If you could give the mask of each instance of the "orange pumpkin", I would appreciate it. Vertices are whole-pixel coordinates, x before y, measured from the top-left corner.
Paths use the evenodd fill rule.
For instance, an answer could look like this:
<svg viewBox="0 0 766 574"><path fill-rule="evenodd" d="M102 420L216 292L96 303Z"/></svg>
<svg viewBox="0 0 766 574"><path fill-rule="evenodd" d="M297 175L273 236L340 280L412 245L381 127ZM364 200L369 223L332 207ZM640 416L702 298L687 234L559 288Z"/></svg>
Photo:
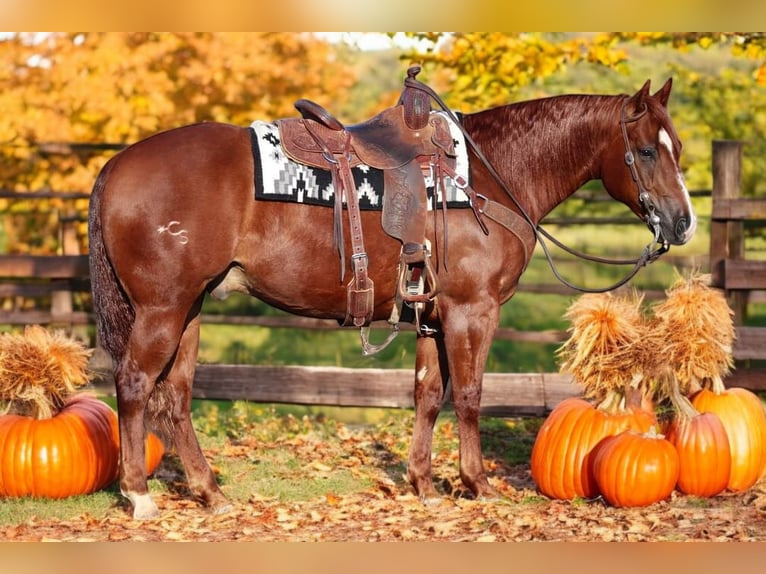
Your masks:
<svg viewBox="0 0 766 574"><path fill-rule="evenodd" d="M41 419L13 414L0 416L0 497L16 497L29 496L47 498L63 498L75 495L92 493L112 483L119 476L119 452L116 411L96 397L82 392L71 396L61 410L51 418ZM146 442L147 475L155 471L164 453L164 445L154 433L149 433Z"/></svg>
<svg viewBox="0 0 766 574"><path fill-rule="evenodd" d="M164 445L161 439L153 432L147 433L145 448L145 456L146 472L148 476L154 473L158 467L164 455L165 451Z"/></svg>
<svg viewBox="0 0 766 574"><path fill-rule="evenodd" d="M589 402L578 397L564 399L550 413L538 432L531 455L531 474L540 492L551 498L570 500L578 497L591 498L598 496L599 491L592 472L592 450L605 437L615 435L630 428L643 433L657 423L654 414L646 410L634 409L610 413L595 407Z"/></svg>
<svg viewBox="0 0 766 574"><path fill-rule="evenodd" d="M726 489L729 481L731 465L731 455L728 437L724 425L715 413L709 412L675 419L669 426L667 432L667 440L674 445L679 456L680 469L677 484L678 490L684 493L702 497L715 496Z"/></svg>
<svg viewBox="0 0 766 574"><path fill-rule="evenodd" d="M118 462L118 455L110 429L116 414L108 405L96 398L83 393L73 396L56 415L48 419L41 419L11 414L0 416L0 497L30 496L52 498L64 498L72 495L90 493L104 487L115 479Z"/></svg>
<svg viewBox="0 0 766 574"><path fill-rule="evenodd" d="M145 445L145 463L147 477L155 472L159 465L165 452L164 444L158 436L152 432L148 432L146 436ZM119 430L118 417L115 415L112 421L112 431L114 443L119 454ZM115 476L116 479L119 473L117 469Z"/></svg>
<svg viewBox="0 0 766 574"><path fill-rule="evenodd" d="M620 434L603 439L595 449L593 460L593 471L595 480L602 495L609 504L616 507L629 507L646 506L665 499L673 492L680 470L679 457L674 446L661 435L652 432L640 433L633 431L625 431Z"/></svg>
<svg viewBox="0 0 766 574"><path fill-rule="evenodd" d="M717 414L726 430L729 442L731 455L731 468L727 487L730 491L739 492L749 489L757 482L766 465L766 415L763 404L757 395L744 388L732 387L718 392L708 389L701 390L692 397L692 404L700 413L709 412Z"/></svg>

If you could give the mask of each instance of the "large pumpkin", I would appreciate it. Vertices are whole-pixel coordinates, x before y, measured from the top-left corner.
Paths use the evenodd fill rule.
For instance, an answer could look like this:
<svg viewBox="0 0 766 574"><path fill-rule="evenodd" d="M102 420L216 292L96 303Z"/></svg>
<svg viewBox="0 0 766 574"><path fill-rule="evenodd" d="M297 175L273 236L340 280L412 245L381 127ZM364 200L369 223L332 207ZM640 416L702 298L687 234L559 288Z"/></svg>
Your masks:
<svg viewBox="0 0 766 574"><path fill-rule="evenodd" d="M592 450L603 439L629 429L645 432L658 423L653 413L639 409L629 409L615 413L606 412L593 406L590 402L578 397L564 399L550 413L538 432L531 455L531 469L532 477L541 493L552 498L570 500L578 497L591 498L598 496L599 490L593 475L592 462Z"/></svg>
<svg viewBox="0 0 766 574"><path fill-rule="evenodd" d="M766 463L766 412L758 396L744 388L732 387L718 392L707 389L701 390L692 397L692 404L700 412L711 412L717 414L726 429L731 453L731 464L730 475L727 487L730 491L739 492L746 490L755 484L760 477Z"/></svg>
<svg viewBox="0 0 766 574"><path fill-rule="evenodd" d="M56 415L46 420L12 414L0 416L0 497L17 497L28 496L48 498L63 498L74 495L91 493L108 485L119 476L119 454L116 412L104 402L91 395L80 393L72 396ZM162 441L151 432L147 437L146 448L147 474L154 472L164 452Z"/></svg>
<svg viewBox="0 0 766 574"><path fill-rule="evenodd" d="M603 497L610 505L618 507L629 507L646 506L665 499L673 492L679 475L679 458L675 447L660 434L626 431L617 435L605 438L594 450L593 467L594 478Z"/></svg>
<svg viewBox="0 0 766 574"><path fill-rule="evenodd" d="M52 418L42 419L10 414L0 417L0 496L7 497L29 496L52 498L64 498L72 495L90 493L104 487L115 479L118 462L118 455L111 430L112 421L116 418L116 413L102 401L89 395L77 394Z"/></svg>
<svg viewBox="0 0 766 574"><path fill-rule="evenodd" d="M677 485L678 490L684 493L702 497L715 496L726 489L729 481L731 466L731 455L728 437L725 427L718 416L713 411L688 417L676 418L669 426L667 432L667 440L675 446L679 457L680 469Z"/></svg>

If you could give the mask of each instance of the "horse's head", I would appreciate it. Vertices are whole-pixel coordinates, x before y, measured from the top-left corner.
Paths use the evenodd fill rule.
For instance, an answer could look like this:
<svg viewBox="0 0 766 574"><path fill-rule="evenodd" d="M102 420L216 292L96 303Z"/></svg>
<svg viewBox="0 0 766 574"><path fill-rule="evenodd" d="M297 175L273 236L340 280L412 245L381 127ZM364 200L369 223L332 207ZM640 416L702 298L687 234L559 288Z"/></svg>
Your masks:
<svg viewBox="0 0 766 574"><path fill-rule="evenodd" d="M681 143L667 111L667 106L672 84L670 78L655 94L651 95L649 81L634 95L625 97L622 102L617 135L610 146L602 173L603 183L610 194L627 205L642 218L657 236L658 241L669 244L681 245L689 241L695 232L697 222L680 166Z"/></svg>

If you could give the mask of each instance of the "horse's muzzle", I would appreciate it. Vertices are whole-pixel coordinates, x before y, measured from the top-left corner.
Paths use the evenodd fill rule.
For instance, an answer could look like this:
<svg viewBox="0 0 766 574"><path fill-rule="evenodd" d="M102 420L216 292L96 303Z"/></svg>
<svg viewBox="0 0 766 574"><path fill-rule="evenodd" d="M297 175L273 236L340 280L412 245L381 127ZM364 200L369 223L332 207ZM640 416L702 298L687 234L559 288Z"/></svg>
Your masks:
<svg viewBox="0 0 766 574"><path fill-rule="evenodd" d="M696 230L697 223L695 215L692 215L688 217L681 217L676 220L671 237L667 238L670 243L678 245L686 244L693 236Z"/></svg>

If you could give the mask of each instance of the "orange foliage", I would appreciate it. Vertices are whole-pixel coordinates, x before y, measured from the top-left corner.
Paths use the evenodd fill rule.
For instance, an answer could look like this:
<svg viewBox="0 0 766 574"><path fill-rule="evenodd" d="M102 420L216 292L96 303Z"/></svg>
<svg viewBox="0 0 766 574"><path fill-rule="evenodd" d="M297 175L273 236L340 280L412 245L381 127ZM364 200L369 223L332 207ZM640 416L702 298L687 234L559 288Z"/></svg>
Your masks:
<svg viewBox="0 0 766 574"><path fill-rule="evenodd" d="M219 121L248 125L252 120L282 117L296 114L292 102L303 96L329 106L339 106L346 100L349 87L357 80L348 63L338 57L336 48L307 33L211 33L87 32L83 33L18 34L0 41L0 142L0 188L22 190L89 191L97 173L114 150L96 150L92 148L60 149L42 145L58 142L129 144L159 131L199 121ZM29 238L36 233L52 239L37 241L39 253L55 248L56 222L54 217L30 231L19 230L8 238L8 251L35 251L35 242ZM0 211L58 210L63 207L83 214L88 200L55 200L30 204L0 200Z"/></svg>

